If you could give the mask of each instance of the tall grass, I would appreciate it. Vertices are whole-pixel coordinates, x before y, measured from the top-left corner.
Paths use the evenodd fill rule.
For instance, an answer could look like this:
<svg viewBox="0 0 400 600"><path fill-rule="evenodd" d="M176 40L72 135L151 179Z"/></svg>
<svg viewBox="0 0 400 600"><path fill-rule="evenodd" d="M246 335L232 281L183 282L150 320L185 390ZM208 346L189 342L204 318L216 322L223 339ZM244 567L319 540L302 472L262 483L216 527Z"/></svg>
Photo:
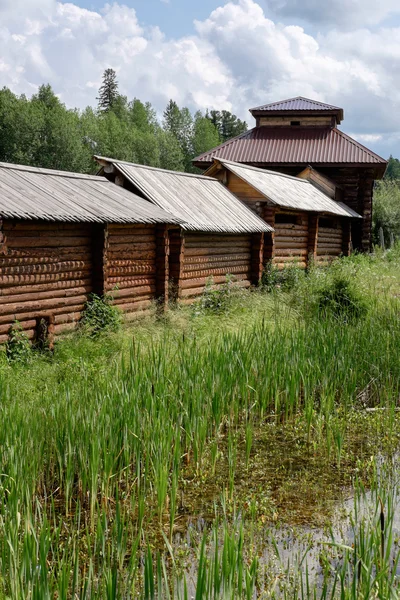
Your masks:
<svg viewBox="0 0 400 600"><path fill-rule="evenodd" d="M8 365L5 356L0 368L0 597L22 598L129 598L141 593L144 598L188 597L188 582L177 583L179 570L173 548L174 533L183 527L189 515L222 496L234 507L236 486L245 473L251 478L250 462L254 447L254 432L272 421L278 426L295 418L302 426L308 449L314 444L325 447L337 465L341 466L349 416L356 409L375 406L385 409L397 406L400 390L400 322L398 318L398 262L358 257L339 263L328 272L316 271L299 279L291 291L240 293L225 313L207 313L207 307L173 313L162 323L148 321L132 329L90 340L78 335L59 343L53 356L33 357L27 365ZM245 551L243 528L230 533L228 523L221 541L219 529L215 527L213 543L204 537L198 551L196 599L254 597L257 575L257 560ZM318 310L318 294L340 271L342 277L351 277L368 305L362 318L342 321ZM201 497L207 479L221 463L227 464L226 476L212 498ZM382 290L382 277L387 277L389 284ZM210 542L214 553L210 564Z"/></svg>

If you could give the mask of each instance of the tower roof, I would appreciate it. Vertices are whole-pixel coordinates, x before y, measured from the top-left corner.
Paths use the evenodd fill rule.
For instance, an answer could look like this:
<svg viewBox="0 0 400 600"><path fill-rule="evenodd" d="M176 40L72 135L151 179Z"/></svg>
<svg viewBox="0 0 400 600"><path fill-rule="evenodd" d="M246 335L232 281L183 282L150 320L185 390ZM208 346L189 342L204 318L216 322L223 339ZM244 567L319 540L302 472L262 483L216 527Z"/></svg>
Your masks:
<svg viewBox="0 0 400 600"><path fill-rule="evenodd" d="M295 114L307 112L309 114L321 114L321 112L328 114L335 115L339 124L343 118L343 109L339 107L299 96L297 97L268 104L267 104L250 109L251 114L255 117L260 116L266 113L283 114Z"/></svg>

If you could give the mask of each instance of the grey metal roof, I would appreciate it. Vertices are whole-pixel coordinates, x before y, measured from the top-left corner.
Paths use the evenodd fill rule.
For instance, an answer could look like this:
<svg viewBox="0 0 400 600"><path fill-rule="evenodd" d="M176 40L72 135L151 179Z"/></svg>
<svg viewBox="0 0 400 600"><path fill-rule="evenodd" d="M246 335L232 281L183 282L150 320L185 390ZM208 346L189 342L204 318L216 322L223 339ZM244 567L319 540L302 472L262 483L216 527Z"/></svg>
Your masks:
<svg viewBox="0 0 400 600"><path fill-rule="evenodd" d="M239 177L257 190L271 202L283 208L294 209L304 211L326 213L346 217L353 217L362 218L359 214L354 211L345 204L334 201L318 189L310 182L306 179L298 178L272 171L265 170L220 159L216 159L216 163L220 164Z"/></svg>
<svg viewBox="0 0 400 600"><path fill-rule="evenodd" d="M187 230L232 233L270 232L274 230L252 211L220 182L213 178L202 175L198 175L166 170L119 161L113 159L96 156L95 159L101 164L111 164L133 184L150 201L179 218L182 222L182 227Z"/></svg>
<svg viewBox="0 0 400 600"><path fill-rule="evenodd" d="M338 107L303 97L299 96L297 97L272 103L250 109L250 112L257 111L330 111L342 111L341 107Z"/></svg>
<svg viewBox="0 0 400 600"><path fill-rule="evenodd" d="M0 163L0 216L7 218L30 219L41 219L51 221L138 223L166 223L171 224L180 223L179 219L126 190L115 185L102 177L4 163Z"/></svg>

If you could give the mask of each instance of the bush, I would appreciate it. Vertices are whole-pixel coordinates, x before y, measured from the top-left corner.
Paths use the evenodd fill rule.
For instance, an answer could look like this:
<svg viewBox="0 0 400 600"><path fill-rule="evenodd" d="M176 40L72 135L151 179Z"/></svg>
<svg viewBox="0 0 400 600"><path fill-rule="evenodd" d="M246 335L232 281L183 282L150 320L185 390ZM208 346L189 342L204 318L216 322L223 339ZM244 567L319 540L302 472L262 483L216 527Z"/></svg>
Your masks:
<svg viewBox="0 0 400 600"><path fill-rule="evenodd" d="M13 363L19 362L20 363L27 363L31 357L32 349L28 337L22 328L19 322L15 321L9 332L9 337L5 345L7 361Z"/></svg>
<svg viewBox="0 0 400 600"><path fill-rule="evenodd" d="M87 302L82 316L81 323L82 327L92 336L96 336L105 331L116 331L120 328L122 319L119 309L111 304L112 300L112 297L108 295L101 297L95 294L92 294Z"/></svg>
<svg viewBox="0 0 400 600"><path fill-rule="evenodd" d="M326 286L319 291L317 298L317 305L319 311L344 321L348 321L359 318L365 315L367 311L367 303L358 291L354 287L349 279L344 276L339 274L334 277Z"/></svg>
<svg viewBox="0 0 400 600"><path fill-rule="evenodd" d="M273 264L270 260L264 268L261 280L261 286L266 292L271 292L275 289L280 289L283 291L291 291L299 282L300 278L304 277L304 270L295 264L291 264L282 268L280 268Z"/></svg>
<svg viewBox="0 0 400 600"><path fill-rule="evenodd" d="M234 281L232 276L226 275L226 282L222 285L215 288L213 283L213 279L211 277L206 285L203 293L200 299L196 304L196 308L207 312L220 313L227 311L231 302L233 291L233 283Z"/></svg>

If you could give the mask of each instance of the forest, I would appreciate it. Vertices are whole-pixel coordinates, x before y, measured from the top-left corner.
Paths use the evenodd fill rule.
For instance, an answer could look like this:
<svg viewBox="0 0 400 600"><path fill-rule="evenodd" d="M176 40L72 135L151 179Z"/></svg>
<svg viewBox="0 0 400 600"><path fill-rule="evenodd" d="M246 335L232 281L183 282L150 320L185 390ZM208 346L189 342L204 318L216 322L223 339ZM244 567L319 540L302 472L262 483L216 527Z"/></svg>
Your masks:
<svg viewBox="0 0 400 600"><path fill-rule="evenodd" d="M187 107L180 107L171 99L166 107L161 122L151 104L135 98L131 100L119 93L115 72L109 68L104 74L96 108L88 107L83 110L69 109L59 100L50 85L44 85L29 99L24 95L18 96L6 87L0 90L0 161L33 166L88 173L93 173L97 168L92 159L93 153L137 163L174 170L196 171L191 162L194 157L247 130L247 124L228 111L209 110L204 114L199 111L193 115Z"/></svg>

